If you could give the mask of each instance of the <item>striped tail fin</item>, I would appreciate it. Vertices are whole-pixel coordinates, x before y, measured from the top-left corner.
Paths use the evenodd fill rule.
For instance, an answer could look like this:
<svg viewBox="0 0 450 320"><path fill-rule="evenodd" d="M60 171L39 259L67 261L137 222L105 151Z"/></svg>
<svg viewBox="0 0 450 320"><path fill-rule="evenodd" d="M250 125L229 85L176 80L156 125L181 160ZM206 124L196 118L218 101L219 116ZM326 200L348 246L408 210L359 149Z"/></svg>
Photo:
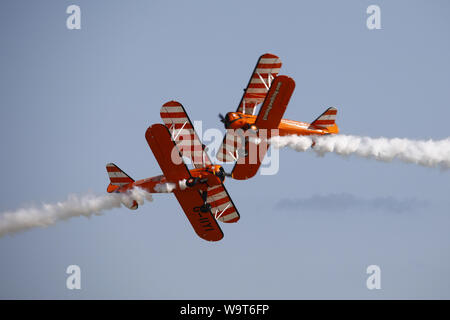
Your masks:
<svg viewBox="0 0 450 320"><path fill-rule="evenodd" d="M135 181L113 163L107 163L106 167L110 180L110 184L108 185L107 192L110 193L114 192L121 187L129 184ZM122 201L123 204L128 208L132 210L136 210L138 208L138 204L134 199L129 201Z"/></svg>
<svg viewBox="0 0 450 320"><path fill-rule="evenodd" d="M106 165L106 169L108 173L110 180L112 186L116 186L121 187L130 183L134 182L134 180L130 177L118 167L114 164L110 163ZM117 187L114 189L118 189Z"/></svg>
<svg viewBox="0 0 450 320"><path fill-rule="evenodd" d="M337 113L337 109L333 107L330 107L315 120L310 124L310 127L314 127L323 129L327 129L329 131L333 133L337 133L338 129L336 123L335 124Z"/></svg>

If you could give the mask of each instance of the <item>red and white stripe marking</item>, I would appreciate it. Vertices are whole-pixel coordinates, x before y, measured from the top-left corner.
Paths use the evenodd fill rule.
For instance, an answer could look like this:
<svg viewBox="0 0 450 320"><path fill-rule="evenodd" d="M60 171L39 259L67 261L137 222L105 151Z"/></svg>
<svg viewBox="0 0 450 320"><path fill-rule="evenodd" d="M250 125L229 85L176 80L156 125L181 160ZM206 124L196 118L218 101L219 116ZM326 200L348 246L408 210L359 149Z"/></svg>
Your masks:
<svg viewBox="0 0 450 320"><path fill-rule="evenodd" d="M119 168L115 165L111 163L105 165L112 185L116 185L121 187L130 183L134 182L134 180L132 179L125 173Z"/></svg>
<svg viewBox="0 0 450 320"><path fill-rule="evenodd" d="M323 128L329 127L334 125L336 120L337 114L337 109L333 107L330 107L320 116L312 123L312 125L320 127L325 127Z"/></svg>
<svg viewBox="0 0 450 320"><path fill-rule="evenodd" d="M257 105L263 102L265 98L273 80L278 74L282 65L280 58L272 54L263 54L258 61L255 70L252 75L249 83L246 89L241 103L238 108L237 112L242 112L248 114L253 114Z"/></svg>
<svg viewBox="0 0 450 320"><path fill-rule="evenodd" d="M108 173L110 180L111 185L115 185L121 187L134 182L135 181L131 178L113 163L110 163L106 165L106 169ZM121 201L123 205L132 210L136 210L138 207L138 203L134 200L126 198L123 198Z"/></svg>
<svg viewBox="0 0 450 320"><path fill-rule="evenodd" d="M183 107L179 102L173 101L169 101L162 106L160 113L162 119L167 128L169 129L172 135L172 138L175 142L182 156L190 158L195 168L199 168L211 164L211 162L206 152L203 151L203 146L194 129Z"/></svg>
<svg viewBox="0 0 450 320"><path fill-rule="evenodd" d="M217 160L221 161L222 162L233 162L237 161L238 157L237 151L241 146L242 145L241 140L242 140L240 136L231 133L228 130L223 141L222 140L222 144L219 149L216 156Z"/></svg>
<svg viewBox="0 0 450 320"><path fill-rule="evenodd" d="M217 185L219 186L214 186L207 189L208 194L207 201L211 206L211 211L215 216L216 219L226 223L231 223L235 222L239 220L239 215L223 185Z"/></svg>

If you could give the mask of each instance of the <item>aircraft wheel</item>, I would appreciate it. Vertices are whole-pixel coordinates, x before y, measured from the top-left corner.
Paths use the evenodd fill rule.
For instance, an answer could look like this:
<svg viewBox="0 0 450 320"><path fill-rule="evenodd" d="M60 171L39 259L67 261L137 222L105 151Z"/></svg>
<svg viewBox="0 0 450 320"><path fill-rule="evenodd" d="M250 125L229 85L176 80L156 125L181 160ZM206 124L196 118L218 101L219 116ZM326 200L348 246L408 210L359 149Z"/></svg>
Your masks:
<svg viewBox="0 0 450 320"><path fill-rule="evenodd" d="M211 209L211 205L208 203L205 204L200 207L200 211L205 213L210 211Z"/></svg>

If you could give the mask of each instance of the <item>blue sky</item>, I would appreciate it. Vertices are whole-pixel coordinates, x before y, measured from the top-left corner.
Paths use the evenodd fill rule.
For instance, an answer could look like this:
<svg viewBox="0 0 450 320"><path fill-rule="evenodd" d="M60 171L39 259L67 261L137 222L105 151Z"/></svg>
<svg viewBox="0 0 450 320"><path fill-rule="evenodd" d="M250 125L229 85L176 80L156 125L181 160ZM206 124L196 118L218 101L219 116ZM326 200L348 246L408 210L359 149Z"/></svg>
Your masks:
<svg viewBox="0 0 450 320"><path fill-rule="evenodd" d="M64 200L71 193L105 193L108 180L104 164L114 162L135 179L161 174L143 135L149 125L160 122L159 107L172 98L183 103L192 120L203 120L203 128L221 128L216 114L235 110L258 56L266 52L277 54L283 61L282 73L294 78L297 86L285 115L289 120L312 121L329 106L339 108L338 123L342 133L375 137L401 137L413 139L440 139L448 137L450 66L449 5L448 1L262 1L131 1L6 1L0 4L0 88L0 138L3 179L0 212L34 204ZM280 171L274 176L259 176L247 181L226 181L226 186L242 216L237 225L222 225L225 237L220 243L207 243L195 235L173 195L155 195L154 200L131 213L127 208L113 210L99 217L71 219L45 229L36 229L0 239L0 298L45 298L69 299L90 298L186 299L245 298L286 299L333 298L386 299L397 298L450 298L450 251L448 182L449 172L400 163L380 163L372 160L280 150ZM75 263L82 269L82 290L66 290L66 268ZM65 9L73 3L81 6L81 30L67 30ZM366 289L366 266L378 264L382 271L381 290ZM366 8L373 3L381 7L381 30L366 29Z"/></svg>

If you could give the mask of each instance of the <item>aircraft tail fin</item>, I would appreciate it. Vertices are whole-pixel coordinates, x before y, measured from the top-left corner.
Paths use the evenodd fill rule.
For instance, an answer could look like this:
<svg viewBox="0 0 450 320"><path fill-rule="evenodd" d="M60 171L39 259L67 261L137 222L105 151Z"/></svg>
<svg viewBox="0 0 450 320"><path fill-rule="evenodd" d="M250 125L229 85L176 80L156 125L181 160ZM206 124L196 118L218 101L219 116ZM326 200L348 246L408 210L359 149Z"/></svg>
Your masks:
<svg viewBox="0 0 450 320"><path fill-rule="evenodd" d="M339 130L335 122L337 114L337 109L334 107L330 107L315 120L310 124L310 128L313 127L327 130L331 133L337 133L340 131Z"/></svg>
<svg viewBox="0 0 450 320"><path fill-rule="evenodd" d="M116 192L120 187L127 185L135 181L130 177L123 171L113 163L109 163L105 166L107 171L110 179L110 183L107 188L108 193ZM121 202L128 208L132 210L136 210L138 208L138 204L135 200L125 201L125 200Z"/></svg>

